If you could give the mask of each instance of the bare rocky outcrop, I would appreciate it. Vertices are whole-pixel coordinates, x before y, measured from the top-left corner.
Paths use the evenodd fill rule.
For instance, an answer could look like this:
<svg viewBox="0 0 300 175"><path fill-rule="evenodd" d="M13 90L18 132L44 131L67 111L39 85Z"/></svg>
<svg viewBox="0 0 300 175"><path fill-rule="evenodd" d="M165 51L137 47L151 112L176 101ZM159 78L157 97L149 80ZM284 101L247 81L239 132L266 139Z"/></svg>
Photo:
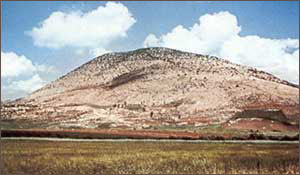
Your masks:
<svg viewBox="0 0 300 175"><path fill-rule="evenodd" d="M228 123L229 121L238 120L236 114L248 109L267 110L280 110L287 120L280 124L284 125L288 123L296 125L298 121L299 95L299 87L265 72L252 68L235 64L216 57L191 53L165 48L145 48L127 52L105 54L90 61L33 93L26 98L4 104L2 108L4 119L16 119L24 118L32 120L46 122L48 128L64 128L68 127L91 128L132 128L141 129L177 127L197 127Z"/></svg>

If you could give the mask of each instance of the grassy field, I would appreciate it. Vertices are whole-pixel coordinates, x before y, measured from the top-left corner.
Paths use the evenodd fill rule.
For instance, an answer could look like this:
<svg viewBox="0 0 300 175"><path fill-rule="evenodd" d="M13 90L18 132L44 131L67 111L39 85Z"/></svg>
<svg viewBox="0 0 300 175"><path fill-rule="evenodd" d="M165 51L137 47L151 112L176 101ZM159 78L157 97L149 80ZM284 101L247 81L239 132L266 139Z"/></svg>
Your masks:
<svg viewBox="0 0 300 175"><path fill-rule="evenodd" d="M1 140L1 146L3 174L23 173L30 174L41 174L46 175L55 174L59 175L80 174L169 174L211 174L215 173L222 174L248 173L257 174L299 174L299 155L298 144L237 144L197 143L153 142L69 142L41 141Z"/></svg>

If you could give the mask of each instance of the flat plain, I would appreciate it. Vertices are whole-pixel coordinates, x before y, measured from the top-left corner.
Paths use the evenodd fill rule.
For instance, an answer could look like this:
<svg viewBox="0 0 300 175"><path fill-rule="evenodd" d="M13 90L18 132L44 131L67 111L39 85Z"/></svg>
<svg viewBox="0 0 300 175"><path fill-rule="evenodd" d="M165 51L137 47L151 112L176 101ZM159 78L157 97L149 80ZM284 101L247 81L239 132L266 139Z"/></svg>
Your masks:
<svg viewBox="0 0 300 175"><path fill-rule="evenodd" d="M62 141L60 142L52 141L23 140L1 140L1 146L3 174L42 174L46 175L55 174L62 174L66 175L77 174L176 174L233 174L237 173L242 174L299 174L299 144L291 144L275 143L270 144L210 143L166 142L81 142Z"/></svg>

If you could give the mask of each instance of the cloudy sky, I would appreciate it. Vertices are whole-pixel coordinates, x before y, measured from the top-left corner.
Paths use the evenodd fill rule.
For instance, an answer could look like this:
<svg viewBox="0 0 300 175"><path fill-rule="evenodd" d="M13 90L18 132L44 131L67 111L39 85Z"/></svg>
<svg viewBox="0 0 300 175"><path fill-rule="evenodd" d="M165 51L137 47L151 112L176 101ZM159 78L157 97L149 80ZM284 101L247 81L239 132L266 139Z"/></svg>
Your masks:
<svg viewBox="0 0 300 175"><path fill-rule="evenodd" d="M233 62L254 67L271 73L283 79L299 84L299 2L70 2L10 2L6 1L2 3L1 50L1 66L2 100L11 99L22 97L97 56L109 52L134 50L138 48L159 46L173 48L191 52L218 56Z"/></svg>

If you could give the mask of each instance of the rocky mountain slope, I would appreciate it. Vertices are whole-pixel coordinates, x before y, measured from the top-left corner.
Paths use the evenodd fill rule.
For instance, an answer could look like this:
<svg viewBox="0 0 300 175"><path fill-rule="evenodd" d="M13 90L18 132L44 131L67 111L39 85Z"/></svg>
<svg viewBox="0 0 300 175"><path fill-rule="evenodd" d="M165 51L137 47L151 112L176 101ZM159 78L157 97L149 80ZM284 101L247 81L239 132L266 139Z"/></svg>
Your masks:
<svg viewBox="0 0 300 175"><path fill-rule="evenodd" d="M28 97L12 102L3 104L2 113L4 121L30 121L34 127L49 128L113 128L154 129L199 128L212 126L225 128L248 129L278 131L297 131L299 120L299 87L265 72L256 69L235 64L219 58L211 56L189 53L166 48L146 48L128 52L106 54L92 60L33 93Z"/></svg>

